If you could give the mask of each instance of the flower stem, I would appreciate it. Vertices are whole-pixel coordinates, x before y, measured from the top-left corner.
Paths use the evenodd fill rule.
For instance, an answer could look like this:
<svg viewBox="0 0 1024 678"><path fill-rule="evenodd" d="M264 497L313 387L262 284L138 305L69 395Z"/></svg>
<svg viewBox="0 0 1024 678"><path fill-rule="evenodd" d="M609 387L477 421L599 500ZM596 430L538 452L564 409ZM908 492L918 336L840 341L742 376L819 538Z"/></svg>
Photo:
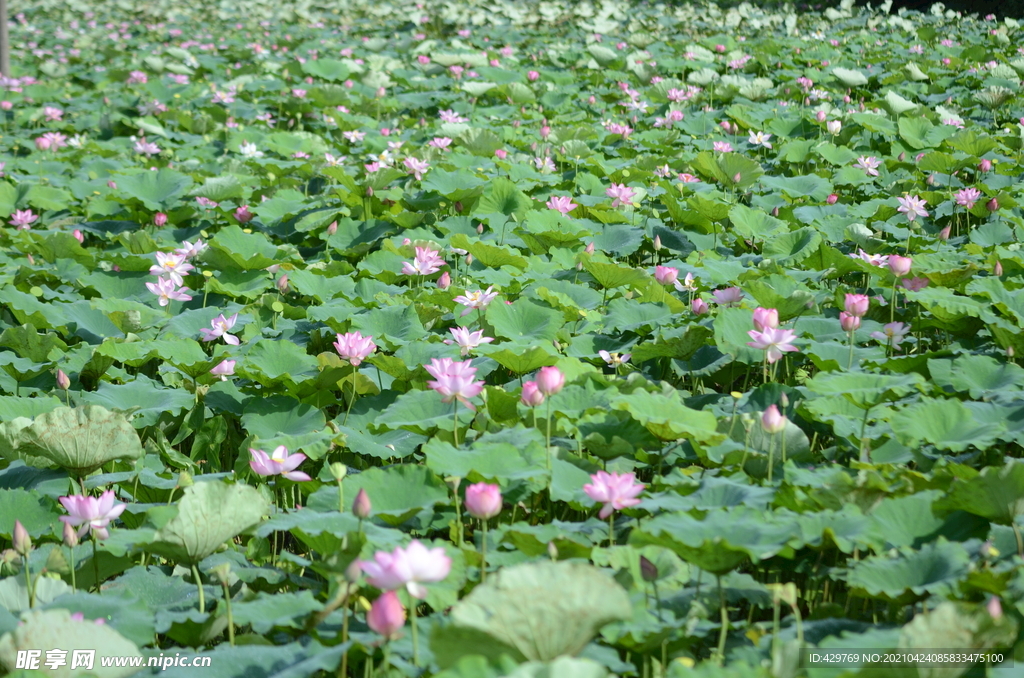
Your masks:
<svg viewBox="0 0 1024 678"><path fill-rule="evenodd" d="M852 364L854 356L855 341L854 340L854 330L849 333L850 336L849 341L849 351L848 370L852 370Z"/></svg>
<svg viewBox="0 0 1024 678"><path fill-rule="evenodd" d="M453 434L455 447L458 448L459 446L458 429L458 399L454 400L453 429Z"/></svg>
<svg viewBox="0 0 1024 678"><path fill-rule="evenodd" d="M419 667L419 656L418 651L419 643L417 621L417 611L416 611L418 600L414 596L410 605L410 618L412 633L413 657L413 665Z"/></svg>
<svg viewBox="0 0 1024 678"><path fill-rule="evenodd" d="M609 531L609 547L615 546L614 520L614 510L609 515L608 521Z"/></svg>
<svg viewBox="0 0 1024 678"><path fill-rule="evenodd" d="M481 551L481 562L480 579L481 583L485 583L487 568L486 563L487 541L488 522L485 518L481 520L482 528Z"/></svg>
<svg viewBox="0 0 1024 678"><path fill-rule="evenodd" d="M70 548L70 571L72 591L74 594L76 590L76 575L74 553L74 547L72 546L68 548Z"/></svg>
<svg viewBox="0 0 1024 678"><path fill-rule="evenodd" d="M95 582L95 590L98 594L100 591L100 582L99 569L97 555L97 541L94 533L92 536L92 544L93 558L92 556Z"/></svg>
<svg viewBox="0 0 1024 678"><path fill-rule="evenodd" d="M29 607L33 608L35 604L35 592L33 586L30 569L28 556L27 554L22 557L24 565L24 569L26 582L26 586L29 600Z"/></svg>
<svg viewBox="0 0 1024 678"><path fill-rule="evenodd" d="M772 433L769 443L769 451L768 474L768 482L772 484L773 478L774 457L775 445L775 435L776 434Z"/></svg>
<svg viewBox="0 0 1024 678"><path fill-rule="evenodd" d="M549 399L547 405L546 449L546 459L547 469L550 471L552 467L551 462L551 404Z"/></svg>
<svg viewBox="0 0 1024 678"><path fill-rule="evenodd" d="M723 590L721 580L721 575L716 575L720 608L721 627L717 652L719 664L723 664L725 657L725 649L729 625L729 620L727 606L727 602Z"/></svg>
<svg viewBox="0 0 1024 678"><path fill-rule="evenodd" d="M229 587L226 582L222 582L222 585L224 593L227 621L227 627L229 643L231 646L235 646L235 635L231 602L231 597Z"/></svg>
<svg viewBox="0 0 1024 678"><path fill-rule="evenodd" d="M191 567L192 574L198 590L199 606L199 610L201 614L205 614L205 595L201 580L197 566L193 563Z"/></svg>
<svg viewBox="0 0 1024 678"><path fill-rule="evenodd" d="M357 372L356 368L353 366L352 381L352 393L350 398L347 404L345 416L343 422L343 426L347 424L347 420L355 399L356 397L356 387L355 380Z"/></svg>

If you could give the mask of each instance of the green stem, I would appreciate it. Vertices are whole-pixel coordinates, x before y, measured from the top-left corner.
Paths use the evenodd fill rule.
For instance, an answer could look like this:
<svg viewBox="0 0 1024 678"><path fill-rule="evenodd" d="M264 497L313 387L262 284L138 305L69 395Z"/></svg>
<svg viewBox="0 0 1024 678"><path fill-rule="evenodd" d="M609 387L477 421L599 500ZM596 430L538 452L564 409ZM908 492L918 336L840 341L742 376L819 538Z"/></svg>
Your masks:
<svg viewBox="0 0 1024 678"><path fill-rule="evenodd" d="M100 580L97 553L97 541L94 533L92 536L93 565L95 582L95 590L98 594L100 591Z"/></svg>
<svg viewBox="0 0 1024 678"><path fill-rule="evenodd" d="M349 626L349 609L348 602L347 599L343 609L342 642L343 644L347 642ZM339 678L347 678L348 670L348 649L344 652L338 674Z"/></svg>
<svg viewBox="0 0 1024 678"><path fill-rule="evenodd" d="M229 643L233 647L235 644L235 634L233 621L233 617L230 592L228 584L226 582L222 582L225 600L227 621L227 627Z"/></svg>
<svg viewBox="0 0 1024 678"><path fill-rule="evenodd" d="M480 573L481 579L481 583L485 583L487 569L486 562L487 540L488 521L485 519L481 519L482 527L481 554L481 568Z"/></svg>
<svg viewBox="0 0 1024 678"><path fill-rule="evenodd" d="M411 602L410 607L410 619L412 631L413 659L413 665L419 667L419 656L418 652L419 644L417 620L417 611L416 611L418 600L414 597Z"/></svg>
<svg viewBox="0 0 1024 678"><path fill-rule="evenodd" d="M76 575L74 553L74 547L70 547L70 569L72 592L74 593L76 590Z"/></svg>
<svg viewBox="0 0 1024 678"><path fill-rule="evenodd" d="M35 592L33 587L29 563L28 554L22 556L22 561L23 559L26 584L29 600L29 607L33 608L35 604Z"/></svg>
<svg viewBox="0 0 1024 678"><path fill-rule="evenodd" d="M890 317L890 322L894 322L894 318L896 302L896 289L899 278L897 277L894 281L892 288L892 293L890 303L891 310Z"/></svg>
<svg viewBox="0 0 1024 678"><path fill-rule="evenodd" d="M848 370L852 370L852 365L854 357L854 350L855 346L854 335L854 331L852 331L848 334L850 334L849 347L849 351Z"/></svg>
<svg viewBox="0 0 1024 678"><path fill-rule="evenodd" d="M452 402L454 402L453 424L453 434L455 447L458 448L459 446L458 429L458 399L456 399Z"/></svg>
<svg viewBox="0 0 1024 678"><path fill-rule="evenodd" d="M723 590L721 580L721 575L716 576L717 581L718 595L720 603L720 608L721 628L717 652L720 665L724 663L726 642L729 628L729 620L727 606L727 602Z"/></svg>
<svg viewBox="0 0 1024 678"><path fill-rule="evenodd" d="M347 420L355 399L356 397L356 386L355 381L356 373L357 373L353 367L352 380L352 394L347 404L345 416L343 421L343 425L347 425Z"/></svg>
<svg viewBox="0 0 1024 678"><path fill-rule="evenodd" d="M199 604L199 610L201 614L205 614L205 595L201 580L197 566L193 563L191 567L192 574L198 590Z"/></svg>
<svg viewBox="0 0 1024 678"><path fill-rule="evenodd" d="M773 478L774 457L775 443L775 435L776 434L772 433L769 443L769 453L768 476L768 482L772 484Z"/></svg>
<svg viewBox="0 0 1024 678"><path fill-rule="evenodd" d="M614 521L614 510L609 515L608 521L609 529L609 547L615 546Z"/></svg>
<svg viewBox="0 0 1024 678"><path fill-rule="evenodd" d="M547 416L546 449L546 458L547 470L551 471L551 405L550 400L547 401Z"/></svg>

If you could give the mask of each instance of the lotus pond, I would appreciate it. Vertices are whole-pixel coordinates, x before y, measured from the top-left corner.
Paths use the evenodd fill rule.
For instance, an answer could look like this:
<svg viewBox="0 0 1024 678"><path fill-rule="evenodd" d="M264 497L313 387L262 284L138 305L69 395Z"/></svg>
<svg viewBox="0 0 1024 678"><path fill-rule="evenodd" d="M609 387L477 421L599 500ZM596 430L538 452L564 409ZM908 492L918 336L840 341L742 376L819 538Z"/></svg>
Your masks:
<svg viewBox="0 0 1024 678"><path fill-rule="evenodd" d="M446 678L1017 676L1024 611L1024 329L1022 32L1015 21L841 7L820 13L590 1L344 2L43 2L12 2L13 70L0 85L0 665L15 675L84 675L46 652L91 647L101 657L210 657L210 667L100 667L98 676L435 676ZM831 653L922 649L999 650L1005 661L945 668L807 664L805 648ZM23 651L43 651L36 670Z"/></svg>

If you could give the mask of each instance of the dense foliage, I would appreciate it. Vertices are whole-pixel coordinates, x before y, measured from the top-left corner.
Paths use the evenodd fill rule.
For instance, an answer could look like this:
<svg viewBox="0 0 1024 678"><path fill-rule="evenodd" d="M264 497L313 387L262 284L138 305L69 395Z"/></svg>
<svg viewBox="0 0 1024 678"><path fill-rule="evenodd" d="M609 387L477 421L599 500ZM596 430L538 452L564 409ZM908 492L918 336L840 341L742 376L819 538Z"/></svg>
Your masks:
<svg viewBox="0 0 1024 678"><path fill-rule="evenodd" d="M820 14L613 2L253 3L41 2L13 6L14 73L0 87L0 547L0 665L14 671L17 651L77 642L104 655L209 655L211 668L171 667L159 676L699 676L1012 675L1013 668L806 668L800 649L996 648L1023 661L1024 526L1024 292L1021 74L1024 56L1018 24L934 13L893 16L845 6ZM134 668L97 668L99 676L128 676Z"/></svg>

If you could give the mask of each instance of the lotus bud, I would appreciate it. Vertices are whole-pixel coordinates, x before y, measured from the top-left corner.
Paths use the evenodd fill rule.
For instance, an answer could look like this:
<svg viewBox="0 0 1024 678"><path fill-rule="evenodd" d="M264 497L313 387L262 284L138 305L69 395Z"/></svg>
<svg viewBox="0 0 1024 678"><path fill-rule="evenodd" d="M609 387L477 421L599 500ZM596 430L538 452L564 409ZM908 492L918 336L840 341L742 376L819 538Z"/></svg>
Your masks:
<svg viewBox="0 0 1024 678"><path fill-rule="evenodd" d="M347 467L343 463L337 462L329 464L329 471L334 479L339 482L347 475Z"/></svg>
<svg viewBox="0 0 1024 678"><path fill-rule="evenodd" d="M765 432L771 434L779 433L785 429L787 423L787 419L779 410L777 406L773 404L768 407L762 415L761 420L762 427Z"/></svg>
<svg viewBox="0 0 1024 678"><path fill-rule="evenodd" d="M845 95L843 99L844 103L846 104L850 104L851 102L852 101L850 96L849 95Z"/></svg>
<svg viewBox="0 0 1024 678"><path fill-rule="evenodd" d="M992 596L986 605L986 608L991 617L995 620L999 620L1003 616L1003 612L1000 600L997 596Z"/></svg>
<svg viewBox="0 0 1024 678"><path fill-rule="evenodd" d="M854 332L860 327L861 323L860 317L848 313L844 311L845 312L840 312L840 321L842 329L847 332Z"/></svg>
<svg viewBox="0 0 1024 678"><path fill-rule="evenodd" d="M833 193L828 196L826 200L827 204L832 205L836 204L837 201L839 196L835 193Z"/></svg>
<svg viewBox="0 0 1024 678"><path fill-rule="evenodd" d="M898 161L902 162L904 161L906 157L906 153L905 152L901 152L898 156Z"/></svg>
<svg viewBox="0 0 1024 678"><path fill-rule="evenodd" d="M916 155L915 158L914 162L916 163L920 163L920 162L926 154L923 152Z"/></svg>
<svg viewBox="0 0 1024 678"><path fill-rule="evenodd" d="M737 172L733 177L733 182L737 184L741 182L742 176L740 172Z"/></svg>
<svg viewBox="0 0 1024 678"><path fill-rule="evenodd" d="M185 488L190 487L195 484L192 476L187 470L183 470L179 472L177 484L180 488Z"/></svg>
<svg viewBox="0 0 1024 678"><path fill-rule="evenodd" d="M462 201L455 201L453 205L454 210L458 213L462 213L464 205L460 202Z"/></svg>
<svg viewBox="0 0 1024 678"><path fill-rule="evenodd" d="M438 288L442 290L445 290L449 288L451 284L451 278L449 272L445 271L439 278L436 283Z"/></svg>
<svg viewBox="0 0 1024 678"><path fill-rule="evenodd" d="M31 538L28 533L19 520L15 520L12 538L14 550L19 554L27 557L32 548Z"/></svg>
<svg viewBox="0 0 1024 678"><path fill-rule="evenodd" d="M352 512L358 519L365 519L370 516L372 509L372 504L364 488L360 488L353 502L352 508Z"/></svg>
<svg viewBox="0 0 1024 678"><path fill-rule="evenodd" d="M546 396L554 395L560 392L564 386L565 380L565 376L559 368L555 366L550 366L546 367L542 367L538 372L536 379L537 389Z"/></svg>
<svg viewBox="0 0 1024 678"><path fill-rule="evenodd" d="M557 547L553 541L549 541L547 545L547 550L548 554L552 561L557 561L559 557L559 551Z"/></svg>
<svg viewBox="0 0 1024 678"><path fill-rule="evenodd" d="M1007 357L1012 360L1015 356L1015 350L1013 346L1008 346L1006 350Z"/></svg>
<svg viewBox="0 0 1024 678"><path fill-rule="evenodd" d="M639 559L641 575L644 581L650 583L654 582L658 579L659 571L656 565L644 556L642 554Z"/></svg>
<svg viewBox="0 0 1024 678"><path fill-rule="evenodd" d="M930 186L935 186L936 184L936 177L934 173L930 173L926 179L926 184Z"/></svg>
<svg viewBox="0 0 1024 678"><path fill-rule="evenodd" d="M816 118L818 122L825 122L827 116L825 111L821 110L819 110L816 114Z"/></svg>
<svg viewBox="0 0 1024 678"><path fill-rule="evenodd" d="M503 501L499 486L481 482L467 487L465 495L465 505L467 510L472 516L485 521L497 515L501 512Z"/></svg>
<svg viewBox="0 0 1024 678"><path fill-rule="evenodd" d="M483 223L479 223L477 227L477 232L482 235L485 229Z"/></svg>
<svg viewBox="0 0 1024 678"><path fill-rule="evenodd" d="M939 233L937 237L941 240L945 241L949 239L951 232L951 225L948 225L942 229Z"/></svg>
<svg viewBox="0 0 1024 678"><path fill-rule="evenodd" d="M535 407L543 403L545 399L544 394L541 393L535 381L528 381L523 384L521 398L521 402L525 405L531 407Z"/></svg>
<svg viewBox="0 0 1024 678"><path fill-rule="evenodd" d="M537 71L532 70L527 72L527 77L530 82L534 82L539 79L540 75Z"/></svg>
<svg viewBox="0 0 1024 678"><path fill-rule="evenodd" d="M659 251L662 247L662 243L660 237L660 235L656 235L653 241L653 246L655 251Z"/></svg>
<svg viewBox="0 0 1024 678"><path fill-rule="evenodd" d="M588 254L593 254L595 250L595 246L594 242L591 242L586 246L584 251Z"/></svg>
<svg viewBox="0 0 1024 678"><path fill-rule="evenodd" d="M288 278L287 274L282 274L278 279L276 283L277 288L281 294L287 294L289 290Z"/></svg>
<svg viewBox="0 0 1024 678"><path fill-rule="evenodd" d="M338 225L336 220L327 227L326 232L328 236L334 235L337 231Z"/></svg>
<svg viewBox="0 0 1024 678"><path fill-rule="evenodd" d="M168 218L167 214L159 212L154 215L153 220L154 225L158 227L164 226L167 222Z"/></svg>
<svg viewBox="0 0 1024 678"><path fill-rule="evenodd" d="M978 166L978 171L986 173L992 171L992 164L991 160L987 159L982 159Z"/></svg>
<svg viewBox="0 0 1024 678"><path fill-rule="evenodd" d="M900 277L908 275L911 269L912 263L911 257L905 257L898 255L890 255L888 259L888 266L890 270L895 276Z"/></svg>
<svg viewBox="0 0 1024 678"><path fill-rule="evenodd" d="M597 104L596 103L596 97L592 95L588 98L588 104L593 105Z"/></svg>
<svg viewBox="0 0 1024 678"><path fill-rule="evenodd" d="M721 53L725 53L726 51L726 46L722 44L717 44L715 47L716 52Z"/></svg>
<svg viewBox="0 0 1024 678"><path fill-rule="evenodd" d="M996 277L1001 277L1003 274L1003 268L1000 260L997 260L994 266L993 271L993 275Z"/></svg>
<svg viewBox="0 0 1024 678"><path fill-rule="evenodd" d="M394 591L386 591L374 602L366 616L367 624L370 628L387 639L393 639L404 626L406 619L406 612Z"/></svg>
<svg viewBox="0 0 1024 678"><path fill-rule="evenodd" d="M464 259L465 262L467 266L472 264L474 260L474 258L472 254L467 254Z"/></svg>
<svg viewBox="0 0 1024 678"><path fill-rule="evenodd" d="M366 197L371 197L374 195L374 191L372 187L368 186L367 186L365 190L365 193Z"/></svg>
<svg viewBox="0 0 1024 678"><path fill-rule="evenodd" d="M777 205L772 211L772 216L774 217L778 217L779 213L779 208Z"/></svg>
<svg viewBox="0 0 1024 678"><path fill-rule="evenodd" d="M833 135L837 135L840 134L842 127L842 122L838 120L834 120L828 122L826 126L829 133Z"/></svg>
<svg viewBox="0 0 1024 678"><path fill-rule="evenodd" d="M211 569L210 571L222 584L226 586L230 584L231 565L230 562L224 562L219 565Z"/></svg>
<svg viewBox="0 0 1024 678"><path fill-rule="evenodd" d="M63 390L67 391L70 387L70 380L67 374L62 370L58 368L56 376L56 380L57 386Z"/></svg>
<svg viewBox="0 0 1024 678"><path fill-rule="evenodd" d="M666 285L675 283L678 277L678 269L666 266L657 266L654 275L656 281L662 285Z"/></svg>
<svg viewBox="0 0 1024 678"><path fill-rule="evenodd" d="M77 535L77 531L68 523L65 522L62 536L64 545L70 548L76 547L79 543L79 539Z"/></svg>
<svg viewBox="0 0 1024 678"><path fill-rule="evenodd" d="M345 570L344 575L345 580L350 584L358 582L362 575L362 571L359 560L353 560Z"/></svg>
<svg viewBox="0 0 1024 678"><path fill-rule="evenodd" d="M80 244L84 244L84 236L80 229L75 229L72 234L75 238Z"/></svg>
<svg viewBox="0 0 1024 678"><path fill-rule="evenodd" d="M771 309L759 307L753 312L753 323L757 331L762 332L769 328L776 329L779 324L779 317L777 309Z"/></svg>
<svg viewBox="0 0 1024 678"><path fill-rule="evenodd" d="M694 299L691 304L691 309L694 314L699 316L709 313L709 307L707 303L702 299L698 297Z"/></svg>
<svg viewBox="0 0 1024 678"><path fill-rule="evenodd" d="M986 203L986 207L990 212L994 212L999 210L999 202L994 196L991 200Z"/></svg>

